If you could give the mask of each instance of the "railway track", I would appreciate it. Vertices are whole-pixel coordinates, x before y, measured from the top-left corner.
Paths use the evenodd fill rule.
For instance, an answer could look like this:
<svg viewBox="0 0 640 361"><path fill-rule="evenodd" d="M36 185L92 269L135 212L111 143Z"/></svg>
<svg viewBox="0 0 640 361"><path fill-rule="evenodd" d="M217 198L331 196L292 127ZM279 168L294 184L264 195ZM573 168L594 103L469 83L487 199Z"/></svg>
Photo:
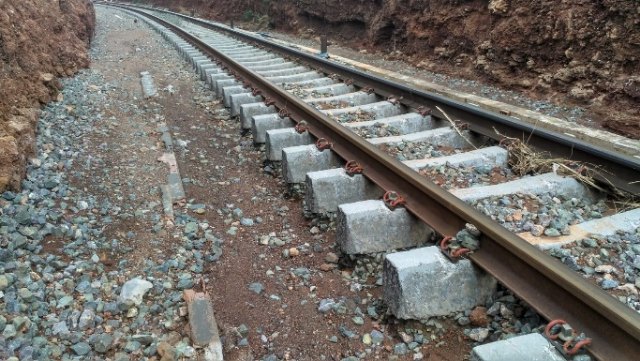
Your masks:
<svg viewBox="0 0 640 361"><path fill-rule="evenodd" d="M478 228L480 247L465 256L520 297L548 320L563 319L593 340L586 348L595 358L603 360L631 360L640 350L640 315L526 241L517 234L477 211L470 203L493 197L503 197L519 192L536 194L553 193L565 199L591 197L590 191L573 179L550 172L522 178L508 167L509 152L499 144L503 138L528 139L534 147L549 150L555 156L601 166L606 177L601 182L635 194L639 193L640 162L632 157L593 146L565 135L536 129L522 122L400 85L273 43L238 30L177 14L123 7L148 20L189 59L201 76L239 119L243 129L252 133L255 144L264 144L267 160L282 163L283 178L290 184L306 183L306 205L313 213L336 212L344 204L385 196L387 206L401 206L439 235L455 235L469 223ZM368 245L363 249L346 241L341 244L345 253L382 252L385 246ZM638 209L625 212L627 218L640 219ZM339 238L357 230L339 229ZM394 248L418 246L411 240ZM330 198L323 195L328 188L335 193ZM376 211L382 202L376 201L371 212ZM464 125L452 119L464 119ZM448 185L449 190L437 185Z"/></svg>

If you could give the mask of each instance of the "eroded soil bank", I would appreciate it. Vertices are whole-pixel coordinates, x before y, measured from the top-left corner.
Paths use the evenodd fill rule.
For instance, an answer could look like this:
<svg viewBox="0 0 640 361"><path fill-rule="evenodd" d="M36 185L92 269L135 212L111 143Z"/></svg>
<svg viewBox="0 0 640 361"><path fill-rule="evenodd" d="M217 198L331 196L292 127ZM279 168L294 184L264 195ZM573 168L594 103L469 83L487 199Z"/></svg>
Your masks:
<svg viewBox="0 0 640 361"><path fill-rule="evenodd" d="M35 152L35 128L41 105L58 98L61 87L58 78L72 75L89 65L87 48L92 36L95 24L95 16L93 7L89 0L32 0L28 1L2 0L0 4L0 192L8 188L16 190L25 174L27 161Z"/></svg>
<svg viewBox="0 0 640 361"><path fill-rule="evenodd" d="M314 0L304 1L222 0L214 2L203 0L145 0L139 2L161 6L186 13L194 10L197 16L226 21L231 20L252 22L255 26L289 32L302 37L315 38L325 29L334 41L362 50L381 52L386 58L403 60L420 68L471 79L481 80L523 93L536 98L586 107L591 118L604 128L640 140L640 13L638 1L605 0L601 1L568 0L552 1L498 0L485 1L417 0L400 1L390 0L365 1L359 0Z"/></svg>

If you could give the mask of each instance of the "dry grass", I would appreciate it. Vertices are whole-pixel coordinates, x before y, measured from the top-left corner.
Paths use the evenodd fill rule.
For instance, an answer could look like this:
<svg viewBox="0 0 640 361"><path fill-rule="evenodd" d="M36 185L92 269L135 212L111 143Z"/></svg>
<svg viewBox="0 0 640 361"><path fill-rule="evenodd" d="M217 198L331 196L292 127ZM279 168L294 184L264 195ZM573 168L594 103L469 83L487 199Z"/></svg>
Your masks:
<svg viewBox="0 0 640 361"><path fill-rule="evenodd" d="M614 186L607 178L614 176L604 171L600 166L561 158L552 158L548 152L536 151L523 140L508 137L494 130L502 138L501 143L509 152L508 164L513 172L520 177L528 175L552 172L561 175L571 177L591 188L604 193L611 193L615 208L628 209L640 207L640 197L621 190ZM440 107L436 106L437 111L441 112L456 132L475 149L477 149L474 145L463 133L456 123ZM608 183L606 189L595 180L596 176Z"/></svg>
<svg viewBox="0 0 640 361"><path fill-rule="evenodd" d="M447 113L443 111L440 107L436 106L436 109L442 113L445 117L452 127L458 134L461 137L469 144L470 144L473 149L477 149L477 147L466 137L465 136L456 124L454 120L451 119Z"/></svg>
<svg viewBox="0 0 640 361"><path fill-rule="evenodd" d="M504 139L500 142L509 152L509 157L508 162L512 171L519 176L552 172L561 175L571 177L591 188L601 192L611 194L611 199L614 206L618 212L626 210L640 207L640 197L627 193L613 186L606 178L614 176L605 172L601 167L591 164L569 160L561 158L552 158L548 152L536 151L523 141L515 138L510 138L498 133ZM596 176L601 179L610 184L605 188L595 180Z"/></svg>
<svg viewBox="0 0 640 361"><path fill-rule="evenodd" d="M550 153L535 150L522 140L505 136L494 129L496 133L502 138L501 143L509 152L508 164L513 172L519 176L538 174L552 172L559 175L571 177L592 189L611 195L610 200L616 212L621 212L632 209L640 208L640 195L631 194L614 186L608 179L615 176L607 172L597 165L574 161L562 158L552 158ZM457 133L476 149L475 145L465 136L454 120L440 108L436 106L437 111L441 112ZM608 184L602 185L602 181L596 181L596 177Z"/></svg>
<svg viewBox="0 0 640 361"><path fill-rule="evenodd" d="M603 192L606 190L595 183L594 175L603 173L594 165L586 164L561 158L551 158L549 153L535 150L519 139L504 137L501 143L509 152L509 157L508 162L513 172L519 176L523 176L529 174L535 174L553 172L560 175L572 177L589 186Z"/></svg>

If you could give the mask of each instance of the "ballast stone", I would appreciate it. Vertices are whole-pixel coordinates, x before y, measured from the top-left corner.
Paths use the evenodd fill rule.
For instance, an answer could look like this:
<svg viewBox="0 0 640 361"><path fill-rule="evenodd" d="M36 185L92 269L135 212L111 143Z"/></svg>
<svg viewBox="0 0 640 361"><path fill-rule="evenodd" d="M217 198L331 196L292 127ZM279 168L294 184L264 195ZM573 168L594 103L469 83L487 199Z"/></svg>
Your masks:
<svg viewBox="0 0 640 361"><path fill-rule="evenodd" d="M569 226L570 232L568 235L563 235L556 237L537 237L532 235L531 232L523 232L518 235L526 240L530 243L542 249L558 248L566 244L572 243L591 236L591 235L610 236L618 232L626 232L633 233L640 225L640 208L636 208L628 211L615 214L601 218L594 219L581 223Z"/></svg>
<svg viewBox="0 0 640 361"><path fill-rule="evenodd" d="M482 345L477 346L472 349L471 361L566 361L549 341L544 338L541 334L535 333L519 336Z"/></svg>
<svg viewBox="0 0 640 361"><path fill-rule="evenodd" d="M432 246L386 255L383 267L384 287L384 298L389 306L389 310L398 318L422 320L437 316L442 316L472 308L477 305L485 303L493 294L497 283L495 279L472 264L469 260L463 259L453 263L445 256L441 252L438 247Z"/></svg>
<svg viewBox="0 0 640 361"><path fill-rule="evenodd" d="M147 291L153 287L152 283L146 280L138 278L134 278L134 279L127 281L122 287L118 300L121 303L129 306L138 305L142 303L144 295Z"/></svg>

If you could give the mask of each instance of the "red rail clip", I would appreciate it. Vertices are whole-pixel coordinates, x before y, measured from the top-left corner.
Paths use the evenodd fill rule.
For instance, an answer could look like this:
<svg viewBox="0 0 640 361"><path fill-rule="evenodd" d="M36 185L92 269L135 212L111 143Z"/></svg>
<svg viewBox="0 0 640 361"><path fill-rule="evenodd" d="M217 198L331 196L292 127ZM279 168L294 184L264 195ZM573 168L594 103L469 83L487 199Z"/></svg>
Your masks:
<svg viewBox="0 0 640 361"><path fill-rule="evenodd" d="M456 125L459 130L468 130L469 128L469 124L465 122L459 121L458 122L457 120Z"/></svg>
<svg viewBox="0 0 640 361"><path fill-rule="evenodd" d="M470 249L464 247L460 247L450 248L451 241L453 240L453 236L445 236L440 242L439 247L441 251L452 261L456 261L464 255L470 253Z"/></svg>
<svg viewBox="0 0 640 361"><path fill-rule="evenodd" d="M371 87L365 87L360 90L367 93L367 94L371 94L375 92L375 90Z"/></svg>
<svg viewBox="0 0 640 361"><path fill-rule="evenodd" d="M397 207L406 203L405 199L395 191L387 191L383 196L383 202L391 209L393 209Z"/></svg>
<svg viewBox="0 0 640 361"><path fill-rule="evenodd" d="M278 114L280 118L284 118L289 117L290 114L288 110L284 108L281 108L278 113Z"/></svg>
<svg viewBox="0 0 640 361"><path fill-rule="evenodd" d="M307 122L304 120L302 120L296 124L294 128L299 134L301 134L308 130Z"/></svg>
<svg viewBox="0 0 640 361"><path fill-rule="evenodd" d="M577 341L577 334L575 330L571 329L571 335L567 337L565 335L566 340L561 337L562 333L562 329L554 332L554 327L559 326L567 325L568 323L561 319L557 319L549 322L545 328L544 335L550 340L556 342L559 338L563 341L566 341L562 345L562 351L567 355L571 356L577 354L581 349L581 348L591 344L592 340L591 338L585 338Z"/></svg>
<svg viewBox="0 0 640 361"><path fill-rule="evenodd" d="M323 150L332 148L333 144L326 139L324 138L320 138L316 141L316 145L317 149L323 151Z"/></svg>
<svg viewBox="0 0 640 361"><path fill-rule="evenodd" d="M386 100L392 104L397 105L399 104L402 97L398 98L397 98L393 96L389 96Z"/></svg>
<svg viewBox="0 0 640 361"><path fill-rule="evenodd" d="M363 168L358 162L354 160L351 160L347 162L345 166L345 170L348 175L352 176L356 174L360 174L363 172Z"/></svg>
<svg viewBox="0 0 640 361"><path fill-rule="evenodd" d="M255 96L256 96L262 93L262 91L261 90L256 88L252 88L252 95Z"/></svg>
<svg viewBox="0 0 640 361"><path fill-rule="evenodd" d="M270 106L275 104L276 103L275 100L269 97L267 97L264 102L266 104L264 105Z"/></svg>
<svg viewBox="0 0 640 361"><path fill-rule="evenodd" d="M432 114L432 109L428 107L422 106L421 106L417 108L418 113L424 117Z"/></svg>
<svg viewBox="0 0 640 361"><path fill-rule="evenodd" d="M591 338L585 338L585 339L578 341L574 345L572 341L567 341L563 346L563 350L564 350L566 354L571 356L574 355L579 352L581 348L590 344L591 344L592 340Z"/></svg>
<svg viewBox="0 0 640 361"><path fill-rule="evenodd" d="M559 319L555 319L555 320L550 321L545 328L544 332L548 339L555 340L559 338L560 334L560 332L551 333L552 329L556 326L561 326L567 324L567 322L563 320Z"/></svg>

